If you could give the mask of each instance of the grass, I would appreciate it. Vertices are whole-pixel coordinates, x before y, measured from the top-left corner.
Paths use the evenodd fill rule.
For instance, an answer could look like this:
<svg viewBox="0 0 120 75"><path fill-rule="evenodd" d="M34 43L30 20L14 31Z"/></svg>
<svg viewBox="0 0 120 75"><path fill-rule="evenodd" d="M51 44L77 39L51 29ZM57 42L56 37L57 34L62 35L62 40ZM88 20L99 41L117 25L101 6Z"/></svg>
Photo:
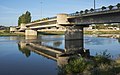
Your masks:
<svg viewBox="0 0 120 75"><path fill-rule="evenodd" d="M89 60L85 58L80 56L79 58L73 58L71 59L70 57L68 64L63 65L62 68L59 69L63 70L59 72L61 72L61 74L65 75L69 74L67 75L71 74L69 75L76 75L74 74L79 75L119 75L120 73L120 63L116 62L119 60L116 61L115 59L115 61L111 59L111 55L105 51L103 52L102 52L91 58L89 59L91 60Z"/></svg>
<svg viewBox="0 0 120 75"><path fill-rule="evenodd" d="M38 32L39 35L63 35L64 33L64 31L48 31L44 32Z"/></svg>
<svg viewBox="0 0 120 75"><path fill-rule="evenodd" d="M100 30L96 31L84 31L84 34L120 34L120 30L118 31L112 31L114 30L110 31L105 31Z"/></svg>
<svg viewBox="0 0 120 75"><path fill-rule="evenodd" d="M23 36L25 35L15 33L11 33L5 32L0 32L0 36Z"/></svg>

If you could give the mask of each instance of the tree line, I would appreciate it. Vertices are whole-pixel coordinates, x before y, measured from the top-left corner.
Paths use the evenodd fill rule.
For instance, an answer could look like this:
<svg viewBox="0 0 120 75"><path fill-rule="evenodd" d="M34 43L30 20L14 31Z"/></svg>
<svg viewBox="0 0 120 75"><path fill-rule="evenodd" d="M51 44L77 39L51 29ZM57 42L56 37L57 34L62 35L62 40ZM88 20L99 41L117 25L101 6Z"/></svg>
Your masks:
<svg viewBox="0 0 120 75"><path fill-rule="evenodd" d="M109 10L111 10L115 7L117 7L117 9L120 9L120 3L118 3L118 4L114 6L110 5L107 7L103 6L100 8L102 11L107 10L105 9L109 8ZM83 14L87 14L89 12L95 12L96 9L91 8L90 10L86 9L85 11L81 10L80 12L78 11L76 11L76 14L80 14L78 13Z"/></svg>
<svg viewBox="0 0 120 75"><path fill-rule="evenodd" d="M31 13L28 11L26 11L26 13L21 15L18 19L18 25L19 27L21 23L22 23L26 24L31 22Z"/></svg>

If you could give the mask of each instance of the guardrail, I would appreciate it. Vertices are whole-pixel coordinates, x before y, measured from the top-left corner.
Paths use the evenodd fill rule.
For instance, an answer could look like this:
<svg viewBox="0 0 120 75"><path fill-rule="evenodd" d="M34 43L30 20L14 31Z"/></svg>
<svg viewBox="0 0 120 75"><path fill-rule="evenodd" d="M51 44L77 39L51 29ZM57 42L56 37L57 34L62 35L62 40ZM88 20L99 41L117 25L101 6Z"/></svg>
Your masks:
<svg viewBox="0 0 120 75"><path fill-rule="evenodd" d="M92 7L90 10L86 9L85 11L82 11L74 13L68 14L68 16L80 16L88 14L92 14L97 13L107 12L115 10L120 10L120 8L119 8L116 6L112 6L110 10L110 7L100 8L96 9L92 9Z"/></svg>
<svg viewBox="0 0 120 75"><path fill-rule="evenodd" d="M53 19L57 18L57 16L53 16L55 17L49 17L41 19L31 22L32 23L41 21Z"/></svg>

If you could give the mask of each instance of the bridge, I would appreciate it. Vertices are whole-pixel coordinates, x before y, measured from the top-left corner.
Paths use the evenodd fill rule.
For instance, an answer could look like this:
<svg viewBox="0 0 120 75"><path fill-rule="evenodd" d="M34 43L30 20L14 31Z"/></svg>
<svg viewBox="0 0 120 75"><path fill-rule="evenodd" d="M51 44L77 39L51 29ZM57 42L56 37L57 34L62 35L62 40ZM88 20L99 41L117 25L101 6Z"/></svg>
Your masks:
<svg viewBox="0 0 120 75"><path fill-rule="evenodd" d="M59 29L60 28L64 28L66 29L65 34L65 40L67 44L72 43L74 42L72 41L77 41L81 44L80 49L77 50L83 50L83 44L80 43L83 43L83 28L90 25L91 24L99 24L114 23L120 23L120 9L115 6L111 9L107 8L103 10L104 9L96 9L93 11L87 10L89 11L78 12L70 14L66 14L62 13L63 14L57 14L59 15L49 18L45 18L44 20L40 20L37 22L33 22L26 24L21 24L21 26L17 28L20 29L17 31L25 31L25 35L27 38L28 39L32 39L30 38L28 37L30 36L37 36L37 31L40 30L48 28L48 29L51 28L55 27ZM69 46L71 46L70 44ZM77 44L76 46L78 46Z"/></svg>

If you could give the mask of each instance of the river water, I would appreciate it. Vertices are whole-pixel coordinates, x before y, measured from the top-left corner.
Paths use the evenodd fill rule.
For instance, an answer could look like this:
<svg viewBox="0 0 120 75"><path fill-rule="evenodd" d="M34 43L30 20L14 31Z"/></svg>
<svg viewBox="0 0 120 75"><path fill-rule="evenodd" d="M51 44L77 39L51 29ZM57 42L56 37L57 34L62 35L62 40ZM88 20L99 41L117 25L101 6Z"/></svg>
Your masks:
<svg viewBox="0 0 120 75"><path fill-rule="evenodd" d="M47 56L44 56L37 53L28 49L24 48L24 46L27 45L23 43L26 41L24 37L10 36L1 36L0 39L0 75L59 75L58 67L58 63L54 60L49 59ZM103 52L103 51L107 50L107 52L111 54L113 57L114 58L118 57L120 54L120 41L119 37L118 39L111 38L99 37L87 35L85 35L84 38L84 48L89 49L90 53L90 55L94 56L97 53ZM65 44L64 37L63 35L42 35L44 36L39 36L37 40L31 40L33 41L37 41L38 44L40 42L38 41L42 41L42 45L45 45L60 49L64 49L65 48Z"/></svg>

